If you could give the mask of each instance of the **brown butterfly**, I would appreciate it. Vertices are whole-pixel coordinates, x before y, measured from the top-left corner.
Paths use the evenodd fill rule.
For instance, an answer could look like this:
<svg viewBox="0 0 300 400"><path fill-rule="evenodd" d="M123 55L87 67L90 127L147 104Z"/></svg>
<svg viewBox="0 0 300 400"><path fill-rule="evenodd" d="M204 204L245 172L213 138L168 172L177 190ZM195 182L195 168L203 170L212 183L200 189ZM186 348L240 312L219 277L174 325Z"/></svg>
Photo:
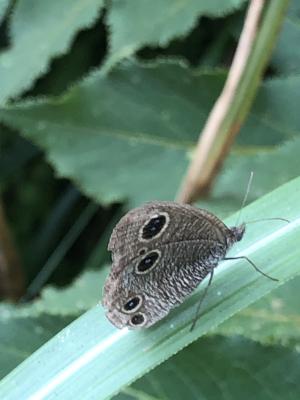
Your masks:
<svg viewBox="0 0 300 400"><path fill-rule="evenodd" d="M167 315L171 309L182 303L187 296L194 290L205 277L210 273L210 283L212 278L214 269L220 261L226 259L226 254L234 243L241 240L245 231L245 224L229 228L213 214L205 210L172 202L155 201L146 204L129 212L122 218L114 229L109 242L108 248L112 253L112 267L104 288L103 304L107 311L106 316L116 327L121 328L126 326L131 328L144 327L149 327ZM235 258L245 258L260 272L256 266L246 257Z"/></svg>

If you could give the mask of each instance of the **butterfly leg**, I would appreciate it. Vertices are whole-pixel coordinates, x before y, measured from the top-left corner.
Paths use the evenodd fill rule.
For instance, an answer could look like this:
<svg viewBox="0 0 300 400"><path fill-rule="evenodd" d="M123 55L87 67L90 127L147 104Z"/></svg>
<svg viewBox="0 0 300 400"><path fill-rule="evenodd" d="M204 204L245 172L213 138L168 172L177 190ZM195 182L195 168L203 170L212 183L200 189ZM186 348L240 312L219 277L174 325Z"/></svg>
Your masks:
<svg viewBox="0 0 300 400"><path fill-rule="evenodd" d="M206 296L210 285L211 285L214 273L214 267L211 268L209 280L204 292L198 303L194 319L193 320L190 330L190 332L194 329L197 321L200 315L199 315L201 307Z"/></svg>
<svg viewBox="0 0 300 400"><path fill-rule="evenodd" d="M269 275L265 273L256 266L248 257L244 256L240 256L236 257L227 257L223 259L224 261L228 260L232 260L243 259L250 263L253 268L258 272L264 276L274 281L279 281L279 279L272 277Z"/></svg>

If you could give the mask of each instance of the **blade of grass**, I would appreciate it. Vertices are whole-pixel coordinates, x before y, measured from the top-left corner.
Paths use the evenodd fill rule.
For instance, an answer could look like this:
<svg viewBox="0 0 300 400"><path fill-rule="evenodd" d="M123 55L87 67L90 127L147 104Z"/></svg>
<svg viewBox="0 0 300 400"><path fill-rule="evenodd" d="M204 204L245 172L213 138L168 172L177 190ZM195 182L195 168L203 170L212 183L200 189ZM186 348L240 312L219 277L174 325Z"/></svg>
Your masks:
<svg viewBox="0 0 300 400"><path fill-rule="evenodd" d="M108 224L101 235L101 238L95 246L95 250L93 250L85 264L87 269L98 269L102 265L109 262L107 248L109 241L111 233L114 227L124 214L124 210L122 206L119 206L115 211L115 213L110 220Z"/></svg>
<svg viewBox="0 0 300 400"><path fill-rule="evenodd" d="M79 200L81 196L79 191L70 184L63 192L54 205L49 215L37 233L32 241L30 255L30 264L34 270L39 270L55 246L55 243L59 242L60 239L67 220Z"/></svg>
<svg viewBox="0 0 300 400"><path fill-rule="evenodd" d="M89 311L62 331L17 368L0 383L0 397L6 400L24 398L32 400L62 398L66 400L76 398L105 399L120 391L124 387L192 342L237 312L244 308L289 279L300 273L299 259L300 255L299 237L300 231L300 178L297 178L253 203L242 211L244 221L258 218L279 216L289 219L290 223L279 221L271 221L250 225L244 239L232 250L230 255L246 255L268 274L277 277L280 281L276 283L258 274L243 261L232 261L223 263L216 269L214 282L202 308L202 315L195 329L189 333L190 324L193 319L196 305L205 285L200 285L199 289L181 306L175 310L164 320L152 328L139 331L117 330L106 320L102 306L97 306ZM230 225L236 221L236 215L224 222Z"/></svg>
<svg viewBox="0 0 300 400"><path fill-rule="evenodd" d="M45 285L48 280L60 263L67 252L71 247L74 243L83 230L95 214L99 206L91 202L85 207L85 208L80 215L76 221L48 259L41 270L28 287L25 295L22 299L23 301L28 300L32 298L40 292L41 288Z"/></svg>

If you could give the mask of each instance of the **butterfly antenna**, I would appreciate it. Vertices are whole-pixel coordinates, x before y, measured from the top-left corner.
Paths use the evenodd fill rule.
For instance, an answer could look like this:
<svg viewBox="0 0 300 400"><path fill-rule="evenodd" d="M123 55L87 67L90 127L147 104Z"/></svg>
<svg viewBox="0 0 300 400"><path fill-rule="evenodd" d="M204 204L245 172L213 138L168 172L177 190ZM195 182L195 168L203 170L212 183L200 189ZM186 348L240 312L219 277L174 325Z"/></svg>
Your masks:
<svg viewBox="0 0 300 400"><path fill-rule="evenodd" d="M241 216L242 211L247 201L251 186L254 174L253 170L252 172L251 170L247 186L245 195L241 205L240 209L235 226L238 226L240 222Z"/></svg>
<svg viewBox="0 0 300 400"><path fill-rule="evenodd" d="M240 222L242 211L245 205L249 194L253 179L254 173L255 172L251 171L247 186L245 195L241 205L240 209L235 226L238 226ZM269 217L271 218L266 218L254 220L249 221L245 222L246 224L259 222L264 221L270 221L274 220L283 221L289 223L291 222L287 219L279 217Z"/></svg>
<svg viewBox="0 0 300 400"><path fill-rule="evenodd" d="M202 296L199 301L197 307L194 319L193 320L190 330L190 332L192 332L196 325L197 321L199 317L201 307L206 296L210 285L211 285L213 277L214 271L214 267L211 268L210 274L209 281Z"/></svg>
<svg viewBox="0 0 300 400"><path fill-rule="evenodd" d="M269 217L271 218L266 218L254 220L248 221L245 223L248 224L255 223L263 221L281 221L285 222L290 223L291 221L287 219L279 217Z"/></svg>

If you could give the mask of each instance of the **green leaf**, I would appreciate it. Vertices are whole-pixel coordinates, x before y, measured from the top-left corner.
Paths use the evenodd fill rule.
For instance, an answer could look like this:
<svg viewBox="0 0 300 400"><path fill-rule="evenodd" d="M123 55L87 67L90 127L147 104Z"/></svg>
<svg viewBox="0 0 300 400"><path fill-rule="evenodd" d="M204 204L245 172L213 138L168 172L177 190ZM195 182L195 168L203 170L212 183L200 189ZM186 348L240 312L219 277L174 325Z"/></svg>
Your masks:
<svg viewBox="0 0 300 400"><path fill-rule="evenodd" d="M44 149L48 159L55 168L59 175L73 179L85 193L104 203L129 199L134 205L150 199L172 199L184 173L199 132L204 124L207 116L224 83L224 72L192 72L185 66L176 62L160 62L154 65L126 64L115 69L107 77L98 71L58 99L35 102L26 102L0 109L0 119L10 126L17 129ZM250 170L255 169L259 171L267 167L270 172L268 178L264 178L267 187L260 186L259 195L298 175L298 161L287 168L288 162L298 159L299 142L290 143L289 148L270 148L270 144L278 143L291 138L300 132L300 117L297 109L300 86L300 76L267 81L262 87L255 107L242 131L245 143L236 157L229 161L230 168L236 163L248 167L242 169L241 178L247 173L246 183ZM239 168L234 166L231 173L233 177L226 189L244 191L243 187L235 183ZM260 144L266 146L262 153L255 153L251 147L245 159L246 144L252 146ZM278 172L283 167L284 171Z"/></svg>
<svg viewBox="0 0 300 400"><path fill-rule="evenodd" d="M246 236L230 253L232 255L246 255L267 273L280 279L279 284L256 273L245 261L228 261L217 269L213 284L214 290L210 290L202 309L202 315L195 329L190 333L189 328L195 314L195 308L206 285L201 285L197 291L160 323L150 329L138 331L117 330L106 320L103 309L99 306L89 311L61 332L4 379L0 384L0 397L7 398L33 397L38 398L45 396L49 399L60 397L66 399L76 398L104 399L112 395L190 343L239 311L243 309L300 272L299 260L300 248L297 244L299 240L300 220L299 202L300 198L300 178L288 183L245 208L243 216L246 220L261 218L267 216L271 217L278 213L292 221L288 224L277 221L272 224L266 223L264 229L256 224L250 227ZM236 221L236 216L225 221L229 226Z"/></svg>
<svg viewBox="0 0 300 400"><path fill-rule="evenodd" d="M51 286L47 287L43 290L39 299L34 301L32 304L21 307L16 311L16 315L32 315L30 316L39 315L42 313L46 313L50 315L64 316L79 315L97 304L100 298L104 280L107 273L108 268L102 268L101 271L87 271L78 278L73 284L66 288L60 289Z"/></svg>
<svg viewBox="0 0 300 400"><path fill-rule="evenodd" d="M53 100L36 103L30 102L0 110L0 117L8 123L21 130L25 135L47 150L49 161L56 166L59 175L72 177L86 193L105 203L133 197L137 203L156 196L160 198L174 197L176 189L188 163L188 153L197 138L199 122L204 123L206 116L224 81L224 74L202 74L192 79L189 70L184 65L172 62L142 67L137 64L121 66L106 77L99 71L58 100ZM160 185L159 193L155 192ZM158 179L165 184L159 184ZM161 176L156 175L158 170Z"/></svg>
<svg viewBox="0 0 300 400"><path fill-rule="evenodd" d="M3 17L4 17L9 5L10 5L10 0L0 0L0 24L1 24Z"/></svg>
<svg viewBox="0 0 300 400"><path fill-rule="evenodd" d="M300 117L297 106L299 97L300 81L300 75L293 75L285 78L269 79L263 83L251 110L243 127L240 134L237 139L239 144L253 146L264 145L268 150L268 146L274 145L282 143L286 140L299 136L300 128Z"/></svg>
<svg viewBox="0 0 300 400"><path fill-rule="evenodd" d="M43 289L39 298L25 305L12 306L6 303L0 303L0 315L6 315L8 309L10 312L9 317L18 319L27 317L36 318L43 314L51 316L65 317L78 316L96 305L99 301L105 278L108 274L108 267L106 266L99 271L86 271L72 283L72 284L65 288L58 288L50 285Z"/></svg>
<svg viewBox="0 0 300 400"><path fill-rule="evenodd" d="M44 314L42 314L38 317L33 317L29 316L25 317L17 317L14 315L15 307L9 306L1 305L0 314L0 351L1 355L0 360L0 379L4 376L36 350L64 327L72 321L72 317L55 317Z"/></svg>
<svg viewBox="0 0 300 400"><path fill-rule="evenodd" d="M217 179L217 183L214 190L214 195L218 197L222 195L229 196L237 196L241 193L241 189L245 191L243 186L233 184L236 182L248 182L250 171L254 171L254 182L251 188L249 198L254 199L273 189L277 186L299 175L299 165L300 137L287 143L281 147L270 150L247 154L234 155L226 161L224 170ZM267 171L267 173L262 173L262 171ZM282 215L276 215L277 217Z"/></svg>
<svg viewBox="0 0 300 400"><path fill-rule="evenodd" d="M130 56L140 48L146 45L157 46L166 46L171 40L182 36L188 33L197 22L200 16L220 17L232 12L239 8L243 5L244 0L216 0L212 1L184 0L153 0L150 2L146 0L139 0L137 3L130 0L113 0L108 11L107 20L110 32L110 54L105 66L111 66L122 58Z"/></svg>
<svg viewBox="0 0 300 400"><path fill-rule="evenodd" d="M280 287L259 301L253 304L240 312L220 326L214 333L219 333L227 335L239 334L265 344L272 344L274 343L298 348L300 344L300 300L299 296L300 286L300 277L296 277L291 281Z"/></svg>
<svg viewBox="0 0 300 400"><path fill-rule="evenodd" d="M295 399L299 399L300 393L300 353L279 347L265 347L253 342L237 337L228 339L219 337L201 339L184 350L138 381L132 386L124 390L124 394L115 397L114 400L131 400L135 399L146 400L170 399L175 400L206 400L225 399L238 400Z"/></svg>
<svg viewBox="0 0 300 400"><path fill-rule="evenodd" d="M3 103L12 97L18 96L25 90L30 88L34 80L47 71L49 63L52 58L65 53L69 48L74 37L80 29L86 28L92 24L98 16L99 12L103 6L103 0L69 0L61 1L57 0L49 1L19 0L16 4L13 15L12 15L10 32L12 44L11 48L0 55L0 74L1 78L0 91L0 103Z"/></svg>
<svg viewBox="0 0 300 400"><path fill-rule="evenodd" d="M289 11L282 28L276 48L274 52L272 62L278 71L283 74L299 73L300 69L300 51L299 47L300 35L300 5L298 0L293 0L290 5Z"/></svg>

